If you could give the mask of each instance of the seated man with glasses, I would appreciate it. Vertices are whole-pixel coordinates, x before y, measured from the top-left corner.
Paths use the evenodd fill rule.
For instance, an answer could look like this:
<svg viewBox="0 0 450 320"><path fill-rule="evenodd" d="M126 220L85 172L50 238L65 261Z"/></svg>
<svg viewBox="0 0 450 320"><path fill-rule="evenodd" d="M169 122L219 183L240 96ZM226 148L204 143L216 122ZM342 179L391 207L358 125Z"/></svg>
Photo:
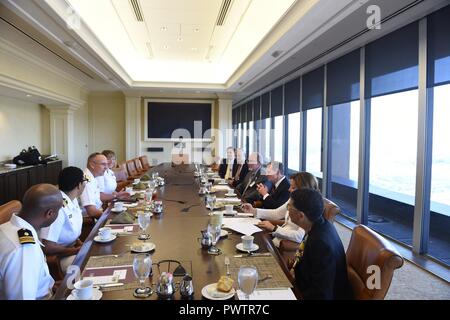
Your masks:
<svg viewBox="0 0 450 320"><path fill-rule="evenodd" d="M88 216L95 218L99 218L103 213L102 206L102 202L100 194L100 187L97 180L94 178L98 177L103 176L108 167L108 163L107 158L102 154L97 152L90 155L87 162L87 167L84 171L85 176L88 180L84 190L80 196L81 204L84 208Z"/></svg>
<svg viewBox="0 0 450 320"><path fill-rule="evenodd" d="M341 241L333 225L323 217L324 205L322 196L318 191L306 188L302 189L298 189L293 192L287 205L290 217L292 222L305 230L306 234L296 254L296 260L294 263L295 279L296 285L300 291L304 299L323 300L346 299L351 299L351 291L347 273L346 255Z"/></svg>
<svg viewBox="0 0 450 320"><path fill-rule="evenodd" d="M48 227L40 229L40 237L44 245L43 250L47 255L57 255L61 258L60 263L62 271L66 273L67 267L71 265L76 255L80 249L83 243L79 240L82 230L83 219L82 212L78 204L78 198L84 190L87 180L82 170L76 167L66 167L60 173L58 179L58 184L63 200L63 206L59 211L57 219Z"/></svg>

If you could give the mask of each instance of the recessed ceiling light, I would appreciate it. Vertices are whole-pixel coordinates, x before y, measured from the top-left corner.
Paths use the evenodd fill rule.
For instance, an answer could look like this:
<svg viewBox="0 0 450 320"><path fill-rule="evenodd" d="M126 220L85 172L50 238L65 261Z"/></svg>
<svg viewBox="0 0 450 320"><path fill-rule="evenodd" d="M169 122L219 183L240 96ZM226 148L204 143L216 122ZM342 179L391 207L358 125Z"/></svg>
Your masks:
<svg viewBox="0 0 450 320"><path fill-rule="evenodd" d="M182 42L183 40L183 38L182 37L178 37L177 40L178 42Z"/></svg>
<svg viewBox="0 0 450 320"><path fill-rule="evenodd" d="M197 51L199 49L195 47L192 47L191 50L193 51Z"/></svg>
<svg viewBox="0 0 450 320"><path fill-rule="evenodd" d="M194 33L195 31L196 33L200 31L198 27L195 27L194 29Z"/></svg>
<svg viewBox="0 0 450 320"><path fill-rule="evenodd" d="M167 50L169 47L168 45L164 45L163 48Z"/></svg>
<svg viewBox="0 0 450 320"><path fill-rule="evenodd" d="M241 86L243 85L243 82L239 82L238 85Z"/></svg>
<svg viewBox="0 0 450 320"><path fill-rule="evenodd" d="M275 58L279 57L284 51L280 50L275 50L277 51L272 52L271 56Z"/></svg>
<svg viewBox="0 0 450 320"><path fill-rule="evenodd" d="M29 98L33 96L29 94L28 94L25 96Z"/></svg>
<svg viewBox="0 0 450 320"><path fill-rule="evenodd" d="M78 46L77 42L71 40L67 40L67 41L62 42L68 47L73 49L77 47Z"/></svg>
<svg viewBox="0 0 450 320"><path fill-rule="evenodd" d="M167 27L166 26L162 26L160 30L164 32L167 31Z"/></svg>

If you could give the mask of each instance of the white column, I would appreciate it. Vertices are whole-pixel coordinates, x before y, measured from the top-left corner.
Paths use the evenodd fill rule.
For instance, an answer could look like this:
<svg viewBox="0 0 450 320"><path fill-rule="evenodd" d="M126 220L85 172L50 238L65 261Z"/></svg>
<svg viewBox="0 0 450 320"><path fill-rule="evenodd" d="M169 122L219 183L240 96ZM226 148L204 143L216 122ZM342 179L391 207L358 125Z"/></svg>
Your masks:
<svg viewBox="0 0 450 320"><path fill-rule="evenodd" d="M51 154L57 154L59 158L63 161L63 167L73 165L75 161L74 152L75 154L74 145L74 112L80 108L77 106L45 106L50 112L50 140Z"/></svg>
<svg viewBox="0 0 450 320"><path fill-rule="evenodd" d="M225 156L226 148L232 145L232 99L218 99L219 104L218 113L219 113L218 118L218 128L217 128L220 132L219 137L216 138L216 155L217 155L223 158Z"/></svg>
<svg viewBox="0 0 450 320"><path fill-rule="evenodd" d="M125 99L125 114L126 112L125 128L126 160L131 159L141 155L142 151L140 150L141 142L141 97L130 97L126 96Z"/></svg>

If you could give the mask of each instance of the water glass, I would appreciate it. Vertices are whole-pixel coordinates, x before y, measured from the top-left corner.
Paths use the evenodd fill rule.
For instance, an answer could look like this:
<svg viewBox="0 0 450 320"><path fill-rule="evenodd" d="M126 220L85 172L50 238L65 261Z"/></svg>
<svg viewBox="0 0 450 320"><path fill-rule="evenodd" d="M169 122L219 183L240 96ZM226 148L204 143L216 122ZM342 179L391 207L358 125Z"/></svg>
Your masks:
<svg viewBox="0 0 450 320"><path fill-rule="evenodd" d="M152 290L150 287L146 287L145 281L149 276L151 272L152 264L152 260L150 254L136 254L133 261L133 271L135 276L139 282L139 286L134 292L134 297L144 298L149 296L152 294Z"/></svg>
<svg viewBox="0 0 450 320"><path fill-rule="evenodd" d="M138 239L142 240L146 240L150 238L150 235L146 233L146 231L149 225L151 220L150 221L151 215L150 217L150 212L146 211L139 211L138 214L138 223L140 228L142 232L139 236Z"/></svg>
<svg viewBox="0 0 450 320"><path fill-rule="evenodd" d="M244 265L240 267L238 274L238 283L240 290L244 293L246 301L247 300L249 300L249 296L253 293L257 285L258 279L258 272L255 266L249 265Z"/></svg>
<svg viewBox="0 0 450 320"><path fill-rule="evenodd" d="M217 198L213 195L207 195L206 199L207 203L207 204L209 207L211 211L212 213L215 207L216 199Z"/></svg>
<svg viewBox="0 0 450 320"><path fill-rule="evenodd" d="M220 249L217 248L216 245L217 242L220 237L221 231L221 225L217 225L209 224L207 229L210 234L211 234L212 245L209 249L207 253L216 255L221 253Z"/></svg>

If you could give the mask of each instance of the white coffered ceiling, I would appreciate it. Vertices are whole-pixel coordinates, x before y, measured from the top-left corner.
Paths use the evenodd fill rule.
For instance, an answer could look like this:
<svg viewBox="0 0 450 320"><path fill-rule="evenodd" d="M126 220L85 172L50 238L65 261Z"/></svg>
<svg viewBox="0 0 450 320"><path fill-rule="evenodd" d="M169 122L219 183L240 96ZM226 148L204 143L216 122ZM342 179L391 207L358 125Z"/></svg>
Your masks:
<svg viewBox="0 0 450 320"><path fill-rule="evenodd" d="M158 82L225 84L243 62L288 11L297 0L133 0L66 0L101 43L124 69L133 81ZM58 9L59 0L45 0L50 5ZM76 26L73 31L78 32Z"/></svg>

